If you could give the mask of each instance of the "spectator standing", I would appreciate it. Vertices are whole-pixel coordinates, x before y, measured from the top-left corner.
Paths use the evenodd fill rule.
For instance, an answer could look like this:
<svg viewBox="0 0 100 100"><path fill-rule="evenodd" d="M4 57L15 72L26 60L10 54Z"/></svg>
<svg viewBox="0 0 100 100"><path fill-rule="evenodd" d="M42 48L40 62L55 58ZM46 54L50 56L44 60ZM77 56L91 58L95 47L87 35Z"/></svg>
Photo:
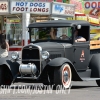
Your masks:
<svg viewBox="0 0 100 100"><path fill-rule="evenodd" d="M9 44L7 42L5 38L5 33L4 35L0 29L0 58L7 57L8 55L9 48Z"/></svg>

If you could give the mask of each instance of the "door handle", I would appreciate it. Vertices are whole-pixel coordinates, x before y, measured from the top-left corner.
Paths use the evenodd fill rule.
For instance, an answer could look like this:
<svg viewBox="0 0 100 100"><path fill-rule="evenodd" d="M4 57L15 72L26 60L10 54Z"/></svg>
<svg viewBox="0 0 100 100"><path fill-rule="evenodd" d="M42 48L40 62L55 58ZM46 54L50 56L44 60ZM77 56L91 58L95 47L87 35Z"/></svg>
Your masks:
<svg viewBox="0 0 100 100"><path fill-rule="evenodd" d="M76 49L77 48L74 48L74 52Z"/></svg>

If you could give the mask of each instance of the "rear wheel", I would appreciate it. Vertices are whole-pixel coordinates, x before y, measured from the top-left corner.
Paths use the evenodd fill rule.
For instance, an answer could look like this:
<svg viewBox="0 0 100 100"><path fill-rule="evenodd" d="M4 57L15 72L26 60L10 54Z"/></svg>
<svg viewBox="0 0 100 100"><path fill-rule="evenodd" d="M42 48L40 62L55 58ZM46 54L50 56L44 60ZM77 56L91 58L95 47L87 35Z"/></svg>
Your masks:
<svg viewBox="0 0 100 100"><path fill-rule="evenodd" d="M100 87L100 80L96 80L97 85Z"/></svg>
<svg viewBox="0 0 100 100"><path fill-rule="evenodd" d="M59 85L63 87L63 88L67 88L66 89L70 87L71 83L72 75L70 65L66 63L67 64L63 64L60 68L55 69L54 74L54 82L55 86Z"/></svg>

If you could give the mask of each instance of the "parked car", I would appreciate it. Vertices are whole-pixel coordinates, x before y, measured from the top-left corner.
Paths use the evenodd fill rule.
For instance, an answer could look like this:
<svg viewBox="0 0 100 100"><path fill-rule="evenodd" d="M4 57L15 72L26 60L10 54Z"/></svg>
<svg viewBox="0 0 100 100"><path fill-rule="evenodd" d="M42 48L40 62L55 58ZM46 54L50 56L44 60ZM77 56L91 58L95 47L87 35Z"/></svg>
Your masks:
<svg viewBox="0 0 100 100"><path fill-rule="evenodd" d="M71 84L71 81L82 81L95 80L97 83L99 87L100 85L100 60L99 62L100 56L100 49L90 49L90 25L87 21L69 20L52 20L54 21L50 21L33 23L28 26L30 35L30 41L31 43L26 46L23 47L22 50L21 58L19 58L18 52L14 52L12 55L12 59L8 60L10 65L3 63L0 67L0 84L5 84L4 81L10 81L10 83L14 82L21 81L27 82L27 80L33 80L30 82L40 82L44 84L45 85L53 85L58 86L56 85L61 85L65 88L69 88ZM83 42L75 42L75 35L74 35L76 30L78 30L78 35L85 38L87 40ZM17 63L20 59L21 63ZM4 75L5 77L8 72L7 77L9 78L4 77ZM55 34L54 38L51 37ZM33 36L35 38L35 42L33 38ZM65 36L63 39L63 35ZM43 36L40 35L43 34ZM41 38L38 37L40 36Z"/></svg>

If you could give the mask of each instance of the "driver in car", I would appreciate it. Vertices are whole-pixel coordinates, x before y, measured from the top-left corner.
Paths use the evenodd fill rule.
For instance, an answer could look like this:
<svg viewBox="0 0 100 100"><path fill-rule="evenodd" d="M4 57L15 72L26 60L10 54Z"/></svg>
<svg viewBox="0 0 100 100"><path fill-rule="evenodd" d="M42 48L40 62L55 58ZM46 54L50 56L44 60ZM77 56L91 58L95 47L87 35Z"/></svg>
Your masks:
<svg viewBox="0 0 100 100"><path fill-rule="evenodd" d="M62 29L62 36L60 36L62 40L68 40L69 39L68 34L68 28L64 27Z"/></svg>
<svg viewBox="0 0 100 100"><path fill-rule="evenodd" d="M50 34L52 39L56 39L57 32L57 28L51 28Z"/></svg>
<svg viewBox="0 0 100 100"><path fill-rule="evenodd" d="M66 34L62 34L62 36L60 36L60 39L64 40L68 40L69 38Z"/></svg>
<svg viewBox="0 0 100 100"><path fill-rule="evenodd" d="M52 39L57 39L57 28L51 28L50 35ZM59 38L59 39L65 40L70 38L68 37L67 34L63 33Z"/></svg>
<svg viewBox="0 0 100 100"><path fill-rule="evenodd" d="M78 36L78 31L77 28L74 34L75 36L75 42L85 42L86 40L84 37L80 36Z"/></svg>

